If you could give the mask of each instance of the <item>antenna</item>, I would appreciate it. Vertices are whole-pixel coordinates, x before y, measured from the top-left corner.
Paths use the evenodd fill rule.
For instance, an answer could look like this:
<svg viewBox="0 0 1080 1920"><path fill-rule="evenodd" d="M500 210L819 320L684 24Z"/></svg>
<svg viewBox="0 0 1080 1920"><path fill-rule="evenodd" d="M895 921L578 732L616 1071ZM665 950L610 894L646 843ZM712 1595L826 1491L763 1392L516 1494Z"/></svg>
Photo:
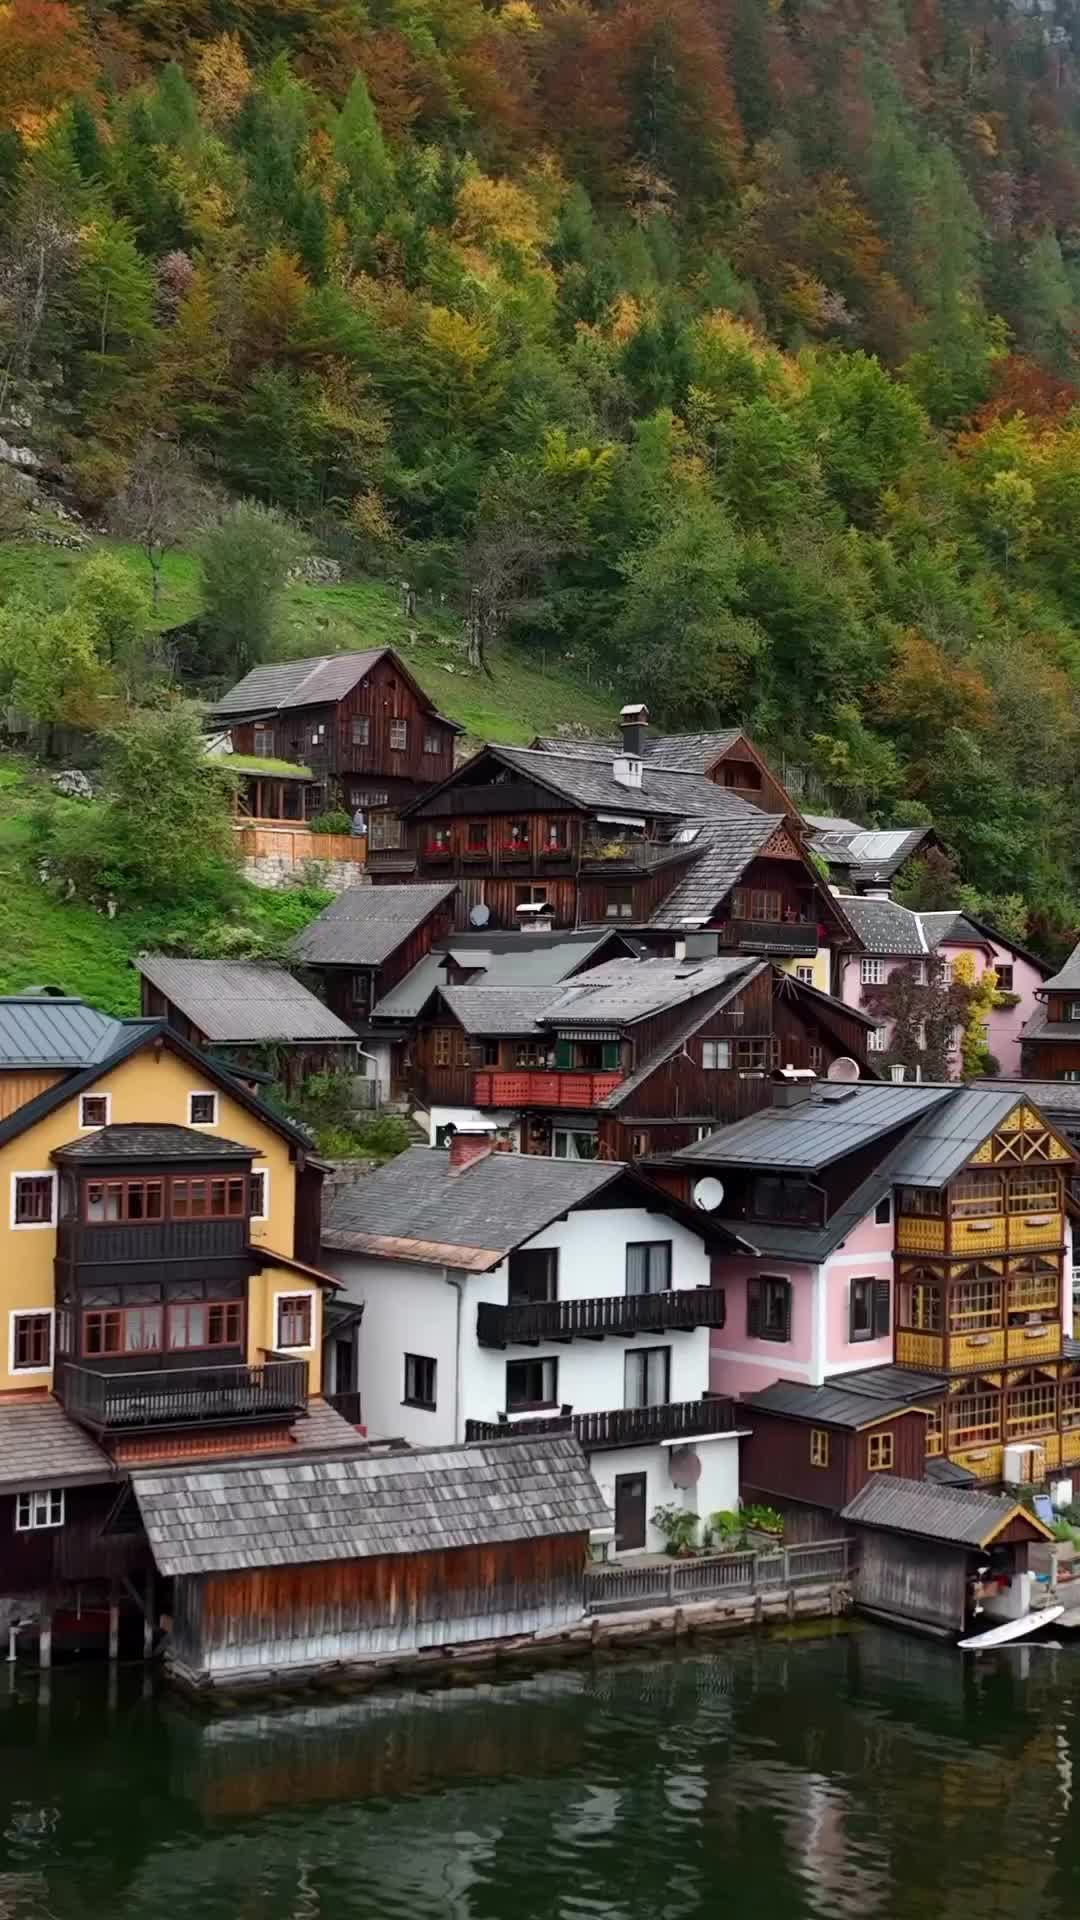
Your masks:
<svg viewBox="0 0 1080 1920"><path fill-rule="evenodd" d="M695 1205L705 1211L713 1211L723 1202L725 1191L723 1183L715 1176L704 1176L697 1181L692 1190L692 1198Z"/></svg>
<svg viewBox="0 0 1080 1920"><path fill-rule="evenodd" d="M832 1062L827 1070L827 1079L834 1082L849 1083L858 1081L860 1077L860 1069L856 1060L848 1056L840 1056Z"/></svg>

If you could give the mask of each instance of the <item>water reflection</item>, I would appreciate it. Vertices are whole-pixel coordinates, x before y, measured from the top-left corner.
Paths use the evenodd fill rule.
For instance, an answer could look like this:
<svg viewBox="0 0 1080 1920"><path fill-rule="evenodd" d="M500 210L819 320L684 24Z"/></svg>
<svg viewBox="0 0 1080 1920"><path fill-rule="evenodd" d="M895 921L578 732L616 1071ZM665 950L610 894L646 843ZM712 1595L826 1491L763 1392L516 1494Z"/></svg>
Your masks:
<svg viewBox="0 0 1080 1920"><path fill-rule="evenodd" d="M334 1697L203 1717L164 1692L147 1695L141 1673L121 1674L112 1708L103 1674L55 1671L45 1707L29 1675L0 1698L0 1920L162 1919L186 1911L201 1920L583 1920L690 1920L722 1912L744 1920L967 1920L972 1912L1016 1920L1074 1920L1080 1909L1080 1840L1072 1814L1079 1659L1069 1651L966 1661L950 1649L871 1629L814 1641L733 1643L715 1655L569 1668L506 1684L443 1693Z"/></svg>

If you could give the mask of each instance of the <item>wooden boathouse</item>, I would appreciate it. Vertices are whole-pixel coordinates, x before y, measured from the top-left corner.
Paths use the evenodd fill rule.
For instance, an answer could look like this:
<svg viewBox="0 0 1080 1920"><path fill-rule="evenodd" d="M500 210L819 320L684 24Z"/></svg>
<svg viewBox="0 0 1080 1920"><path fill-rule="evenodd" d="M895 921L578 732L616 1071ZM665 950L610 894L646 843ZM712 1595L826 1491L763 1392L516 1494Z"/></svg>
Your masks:
<svg viewBox="0 0 1080 1920"><path fill-rule="evenodd" d="M240 1462L208 1469L136 1473L132 1485L158 1571L172 1582L172 1623L165 1662L172 1676L192 1686L259 1684L341 1663L365 1663L566 1628L582 1619L590 1532L610 1530L610 1518L575 1437L560 1434L433 1450L354 1453L304 1461Z"/></svg>

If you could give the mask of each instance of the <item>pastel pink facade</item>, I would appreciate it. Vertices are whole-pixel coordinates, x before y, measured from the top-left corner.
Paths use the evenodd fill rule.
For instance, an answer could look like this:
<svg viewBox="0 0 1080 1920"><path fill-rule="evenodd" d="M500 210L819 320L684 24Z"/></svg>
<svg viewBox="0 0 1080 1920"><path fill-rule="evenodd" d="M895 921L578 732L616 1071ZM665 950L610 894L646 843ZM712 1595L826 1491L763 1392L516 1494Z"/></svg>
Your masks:
<svg viewBox="0 0 1080 1920"><path fill-rule="evenodd" d="M1035 990L1043 984L1043 972L1013 949L989 938L979 944L943 942L939 951L951 962L964 953L973 957L977 978L988 968L1012 967L1012 991L1018 1003L993 1009L988 1016L988 1045L1003 1077L1016 1076L1021 1072L1021 1032L1036 1008ZM849 954L840 958L837 996L846 1004L865 1012L871 1011L866 996L874 990L862 980L862 956ZM865 956L881 965L886 982L899 968L918 960L917 956ZM959 1077L960 1060L959 1051L950 1057L950 1077Z"/></svg>

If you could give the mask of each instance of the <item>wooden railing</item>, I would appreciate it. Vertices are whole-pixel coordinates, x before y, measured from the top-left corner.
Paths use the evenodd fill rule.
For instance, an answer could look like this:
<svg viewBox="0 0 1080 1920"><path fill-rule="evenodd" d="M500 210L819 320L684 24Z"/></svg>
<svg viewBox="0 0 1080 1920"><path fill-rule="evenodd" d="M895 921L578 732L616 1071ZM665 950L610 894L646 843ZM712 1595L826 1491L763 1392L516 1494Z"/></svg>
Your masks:
<svg viewBox="0 0 1080 1920"><path fill-rule="evenodd" d="M733 1431L736 1425L734 1402L727 1397L705 1398L696 1401L672 1402L637 1408L621 1408L575 1414L569 1413L510 1422L507 1418L496 1422L470 1421L466 1422L466 1443L549 1433L573 1433L587 1451Z"/></svg>
<svg viewBox="0 0 1080 1920"><path fill-rule="evenodd" d="M851 1543L845 1540L815 1542L765 1553L749 1552L686 1560L670 1560L646 1566L623 1564L590 1566L586 1583L586 1609L593 1613L633 1609L652 1604L682 1605L729 1594L752 1596L812 1583L842 1583L848 1578Z"/></svg>
<svg viewBox="0 0 1080 1920"><path fill-rule="evenodd" d="M252 822L236 823L238 850L243 859L279 858L291 864L301 865L307 862L334 862L351 861L363 865L367 857L367 838L362 835L316 833L303 824Z"/></svg>
<svg viewBox="0 0 1080 1920"><path fill-rule="evenodd" d="M337 1393L328 1393L324 1395L327 1404L350 1425L360 1427L363 1423L360 1391L348 1391Z"/></svg>
<svg viewBox="0 0 1080 1920"><path fill-rule="evenodd" d="M812 957L818 950L818 926L816 922L794 922L740 919L731 919L719 931L720 946L748 947L763 951Z"/></svg>
<svg viewBox="0 0 1080 1920"><path fill-rule="evenodd" d="M117 1223L60 1222L57 1232L57 1260L75 1265L116 1265L134 1263L171 1261L196 1263L244 1257L250 1238L250 1221L245 1218Z"/></svg>
<svg viewBox="0 0 1080 1920"><path fill-rule="evenodd" d="M278 1359L255 1365L212 1366L114 1374L71 1365L63 1367L58 1388L67 1414L95 1432L130 1431L163 1426L174 1427L230 1425L237 1421L282 1419L302 1413L307 1401L307 1362L297 1359Z"/></svg>
<svg viewBox="0 0 1080 1920"><path fill-rule="evenodd" d="M595 1107L619 1085L625 1076L622 1071L594 1072L566 1070L502 1070L484 1069L475 1074L473 1086L473 1104L478 1107L501 1107L538 1106L586 1110Z"/></svg>
<svg viewBox="0 0 1080 1920"><path fill-rule="evenodd" d="M609 840L594 838L586 840L581 847L581 865L601 873L609 871L646 872L673 859L680 852L688 857L696 851L693 842L681 847L672 844L649 841L622 840L614 833Z"/></svg>
<svg viewBox="0 0 1080 1920"><path fill-rule="evenodd" d="M597 1339L609 1334L628 1336L640 1332L683 1331L724 1325L724 1292L707 1287L669 1290L652 1294L629 1294L510 1305L479 1303L477 1310L477 1339L482 1346L501 1347L511 1344L537 1344L543 1341L564 1341L578 1337Z"/></svg>

